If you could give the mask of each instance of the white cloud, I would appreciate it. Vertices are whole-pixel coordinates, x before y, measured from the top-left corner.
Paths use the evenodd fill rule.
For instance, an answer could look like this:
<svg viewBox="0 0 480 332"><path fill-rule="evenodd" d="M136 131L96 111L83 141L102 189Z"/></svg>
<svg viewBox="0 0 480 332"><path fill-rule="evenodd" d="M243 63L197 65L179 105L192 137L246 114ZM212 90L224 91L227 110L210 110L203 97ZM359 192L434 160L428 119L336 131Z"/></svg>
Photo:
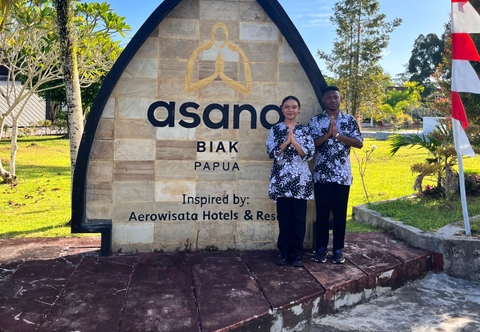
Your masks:
<svg viewBox="0 0 480 332"><path fill-rule="evenodd" d="M317 17L321 18L328 17L328 18L332 15L329 13L324 13L320 14L310 14L307 16L312 17Z"/></svg>
<svg viewBox="0 0 480 332"><path fill-rule="evenodd" d="M304 0L293 3L288 0L279 0L284 5L286 10L289 11L295 25L305 28L318 28L327 26L331 26L330 18L332 14L332 6L330 0Z"/></svg>
<svg viewBox="0 0 480 332"><path fill-rule="evenodd" d="M331 24L330 20L328 19L319 19L315 20L308 20L306 23L302 24L302 28L303 27L309 28L307 27L314 28L319 27L330 26Z"/></svg>
<svg viewBox="0 0 480 332"><path fill-rule="evenodd" d="M391 52L391 50L385 49L381 52L381 56L383 57L384 56L388 56Z"/></svg>

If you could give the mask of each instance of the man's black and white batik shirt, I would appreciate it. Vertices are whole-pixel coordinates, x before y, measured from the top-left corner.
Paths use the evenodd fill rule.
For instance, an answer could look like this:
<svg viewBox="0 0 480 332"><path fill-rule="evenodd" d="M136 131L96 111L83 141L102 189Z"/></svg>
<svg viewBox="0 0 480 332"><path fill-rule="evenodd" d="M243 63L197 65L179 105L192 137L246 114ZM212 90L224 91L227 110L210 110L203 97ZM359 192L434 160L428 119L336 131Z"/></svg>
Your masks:
<svg viewBox="0 0 480 332"><path fill-rule="evenodd" d="M352 175L350 159L350 146L346 145L335 137L330 137L322 144L316 148L316 156L313 177L314 183L321 183L332 182L344 185L352 185ZM363 142L363 138L361 134L357 123L354 117L340 111L335 121L336 123L337 131L340 135L358 139L359 141ZM330 116L325 110L323 112L313 117L310 122L309 125L313 139L318 138L328 133L330 122Z"/></svg>

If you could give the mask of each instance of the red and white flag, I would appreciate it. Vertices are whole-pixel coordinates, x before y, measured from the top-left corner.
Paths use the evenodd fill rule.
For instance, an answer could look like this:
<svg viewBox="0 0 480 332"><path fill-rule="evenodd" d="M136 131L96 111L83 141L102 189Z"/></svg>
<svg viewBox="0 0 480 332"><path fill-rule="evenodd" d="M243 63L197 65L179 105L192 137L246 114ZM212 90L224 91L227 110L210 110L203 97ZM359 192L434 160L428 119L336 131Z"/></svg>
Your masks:
<svg viewBox="0 0 480 332"><path fill-rule="evenodd" d="M480 57L476 48L469 34L472 33L480 33L480 16L467 0L452 0L452 96L452 122L455 148L459 154L473 157L477 157L474 152L464 130L468 125L468 121L464 107L460 97L459 92L464 92L480 94L480 81L470 61L476 61L480 62Z"/></svg>
<svg viewBox="0 0 480 332"><path fill-rule="evenodd" d="M466 0L452 0L452 19L456 25L452 29L452 33L480 33L480 18L478 14L471 4Z"/></svg>

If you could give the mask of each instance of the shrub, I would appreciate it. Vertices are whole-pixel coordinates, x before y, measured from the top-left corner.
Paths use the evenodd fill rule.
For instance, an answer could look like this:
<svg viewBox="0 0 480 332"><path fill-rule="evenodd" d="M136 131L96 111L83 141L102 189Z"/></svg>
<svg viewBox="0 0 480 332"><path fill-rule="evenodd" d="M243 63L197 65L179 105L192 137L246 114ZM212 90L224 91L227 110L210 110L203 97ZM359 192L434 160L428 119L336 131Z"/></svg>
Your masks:
<svg viewBox="0 0 480 332"><path fill-rule="evenodd" d="M476 174L465 174L465 194L473 196L480 195L480 175Z"/></svg>
<svg viewBox="0 0 480 332"><path fill-rule="evenodd" d="M414 188L422 194L422 181L425 176L435 175L437 178L437 189L443 192L447 206L451 205L452 199L459 191L458 174L453 168L457 163L457 154L453 142L453 131L451 123L451 119L445 119L431 132L427 136L423 135L411 135L403 136L398 134L391 137L390 140L391 149L390 154L393 155L402 147L411 147L415 146L427 149L431 155L422 163L417 163L411 166L412 172L419 173L415 181ZM472 146L477 154L480 150L478 147Z"/></svg>

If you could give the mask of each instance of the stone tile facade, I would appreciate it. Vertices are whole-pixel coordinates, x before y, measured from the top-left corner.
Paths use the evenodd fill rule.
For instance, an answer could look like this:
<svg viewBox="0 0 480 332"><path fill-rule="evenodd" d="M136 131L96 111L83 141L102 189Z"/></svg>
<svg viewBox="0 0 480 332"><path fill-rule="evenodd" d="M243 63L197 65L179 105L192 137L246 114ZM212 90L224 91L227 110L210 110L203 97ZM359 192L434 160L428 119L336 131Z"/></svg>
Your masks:
<svg viewBox="0 0 480 332"><path fill-rule="evenodd" d="M254 0L189 0L181 2L159 25L132 58L114 89L103 111L91 151L87 175L87 197L86 208L88 222L112 220L112 250L135 251L169 251L212 248L225 249L275 249L278 231L275 203L268 199L268 184L272 161L267 158L265 144L269 130L263 126L261 118L272 126L279 120L278 106L286 95L295 95L302 103L300 122L307 124L320 107L312 86L290 46L261 6ZM314 217L313 201L308 204L308 230ZM312 235L309 230L304 244L311 245ZM245 110L235 113L241 105L251 105Z"/></svg>

